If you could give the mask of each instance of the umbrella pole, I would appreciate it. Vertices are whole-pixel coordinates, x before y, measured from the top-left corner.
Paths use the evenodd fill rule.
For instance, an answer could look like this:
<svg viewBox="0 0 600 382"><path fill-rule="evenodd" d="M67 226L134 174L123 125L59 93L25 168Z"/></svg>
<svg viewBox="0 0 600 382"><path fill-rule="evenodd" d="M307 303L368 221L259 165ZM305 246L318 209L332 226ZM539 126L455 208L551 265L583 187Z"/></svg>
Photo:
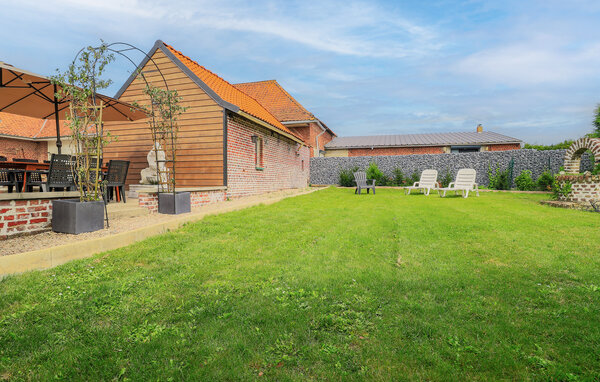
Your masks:
<svg viewBox="0 0 600 382"><path fill-rule="evenodd" d="M57 87L55 83L54 85L54 109L56 128L56 143L58 154L61 154L62 142L61 143L60 132L60 123L59 118L58 101L56 97L57 89Z"/></svg>

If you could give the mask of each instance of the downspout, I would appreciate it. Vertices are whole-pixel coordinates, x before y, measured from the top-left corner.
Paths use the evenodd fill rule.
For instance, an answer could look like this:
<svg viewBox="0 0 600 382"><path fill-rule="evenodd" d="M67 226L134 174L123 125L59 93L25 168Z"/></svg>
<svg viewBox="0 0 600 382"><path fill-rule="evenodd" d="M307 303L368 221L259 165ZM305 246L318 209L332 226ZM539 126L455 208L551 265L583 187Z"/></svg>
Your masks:
<svg viewBox="0 0 600 382"><path fill-rule="evenodd" d="M324 128L319 120L316 120L317 125L322 129L322 132L316 136L316 146L315 151L313 155L316 157L319 157L320 155L319 141L319 137L324 134L327 130Z"/></svg>

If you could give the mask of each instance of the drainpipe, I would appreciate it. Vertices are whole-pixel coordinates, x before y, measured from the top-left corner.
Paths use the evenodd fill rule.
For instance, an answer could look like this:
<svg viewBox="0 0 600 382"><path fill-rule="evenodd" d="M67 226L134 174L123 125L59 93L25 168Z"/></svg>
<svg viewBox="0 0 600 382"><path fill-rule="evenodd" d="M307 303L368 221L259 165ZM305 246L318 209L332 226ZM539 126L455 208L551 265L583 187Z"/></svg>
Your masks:
<svg viewBox="0 0 600 382"><path fill-rule="evenodd" d="M282 123L285 125L291 125L303 123L316 123L322 130L322 132L317 135L316 140L316 147L313 151L313 155L316 157L320 157L319 140L320 136L324 134L327 130L321 123L318 119L314 119L316 120L309 120L291 121L287 121Z"/></svg>
<svg viewBox="0 0 600 382"><path fill-rule="evenodd" d="M316 146L314 156L319 158L320 154L319 141L319 137L324 134L327 130L324 128L319 120L316 120L317 125L322 129L322 132L316 136Z"/></svg>

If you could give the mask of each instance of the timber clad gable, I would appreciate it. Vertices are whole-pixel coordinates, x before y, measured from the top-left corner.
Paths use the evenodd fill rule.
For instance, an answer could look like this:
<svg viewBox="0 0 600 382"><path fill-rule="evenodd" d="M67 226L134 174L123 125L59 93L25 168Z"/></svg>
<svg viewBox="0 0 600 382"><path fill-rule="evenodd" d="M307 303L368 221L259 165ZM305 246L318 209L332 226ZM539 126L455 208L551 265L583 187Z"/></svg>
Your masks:
<svg viewBox="0 0 600 382"><path fill-rule="evenodd" d="M162 78L156 68L155 63L163 74L171 90L176 90L182 98L182 103L187 109L180 117L178 121L177 179L178 187L213 186L224 186L223 171L223 108L219 105L168 57L160 50L156 50L152 56L142 69L148 82L159 87L163 87ZM140 182L140 171L148 166L146 156L152 148L152 141L147 119L134 122L120 123L107 123L106 127L117 139L105 148L105 159L125 159L131 161L127 182L129 184L136 184ZM135 78L122 93L119 99L128 102L136 101L143 104L147 97L142 93L146 83L140 78Z"/></svg>

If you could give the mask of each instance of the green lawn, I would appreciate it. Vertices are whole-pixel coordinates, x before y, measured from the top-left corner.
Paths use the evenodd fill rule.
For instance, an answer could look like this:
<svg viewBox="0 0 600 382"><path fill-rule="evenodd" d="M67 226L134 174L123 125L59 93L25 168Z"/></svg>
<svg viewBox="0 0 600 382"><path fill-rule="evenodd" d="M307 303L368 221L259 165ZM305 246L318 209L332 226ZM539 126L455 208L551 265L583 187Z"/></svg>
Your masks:
<svg viewBox="0 0 600 382"><path fill-rule="evenodd" d="M600 380L600 214L547 207L537 204L545 195L488 193L466 199L403 194L400 190L382 189L375 195L355 196L350 189L333 188L276 203L213 217L126 248L42 272L33 272L0 281L0 380L274 380L564 380Z"/></svg>

